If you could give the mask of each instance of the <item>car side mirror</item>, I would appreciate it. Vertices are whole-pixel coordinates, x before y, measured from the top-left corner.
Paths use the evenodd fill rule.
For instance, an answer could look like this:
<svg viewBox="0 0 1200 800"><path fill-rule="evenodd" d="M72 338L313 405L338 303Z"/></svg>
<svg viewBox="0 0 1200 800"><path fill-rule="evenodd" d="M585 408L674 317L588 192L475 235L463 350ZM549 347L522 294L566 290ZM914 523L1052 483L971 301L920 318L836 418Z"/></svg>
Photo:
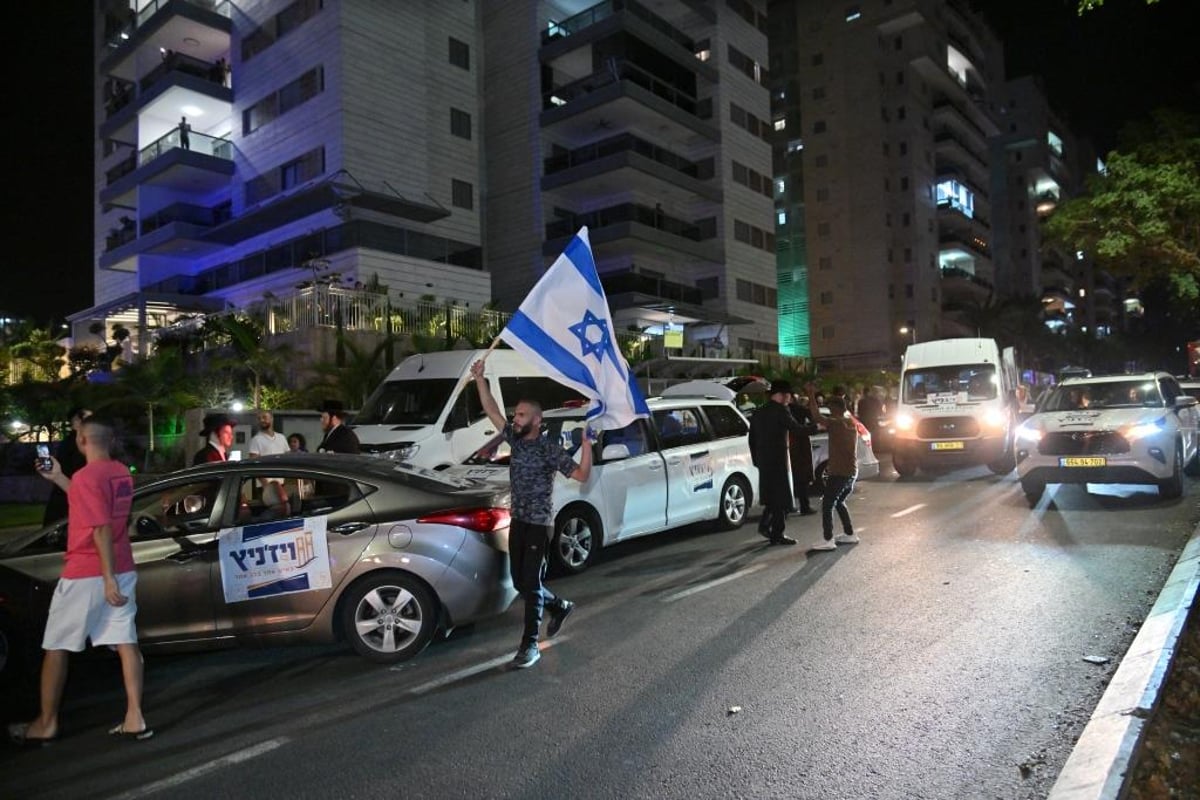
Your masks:
<svg viewBox="0 0 1200 800"><path fill-rule="evenodd" d="M622 443L606 445L602 452L602 460L606 461L619 460L630 457L630 452L627 445Z"/></svg>
<svg viewBox="0 0 1200 800"><path fill-rule="evenodd" d="M1189 395L1183 395L1176 397L1174 405L1176 409L1196 406L1200 402L1196 398Z"/></svg>

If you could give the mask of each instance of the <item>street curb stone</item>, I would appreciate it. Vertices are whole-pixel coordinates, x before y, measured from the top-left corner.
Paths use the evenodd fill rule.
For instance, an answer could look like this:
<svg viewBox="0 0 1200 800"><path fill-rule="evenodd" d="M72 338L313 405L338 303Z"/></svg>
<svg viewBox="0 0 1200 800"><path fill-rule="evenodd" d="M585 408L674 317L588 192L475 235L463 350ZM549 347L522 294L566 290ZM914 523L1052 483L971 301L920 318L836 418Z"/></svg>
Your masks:
<svg viewBox="0 0 1200 800"><path fill-rule="evenodd" d="M1198 524L1150 612L1122 660L1050 792L1047 800L1116 800L1122 796L1149 718L1157 704L1159 694L1175 654L1180 636L1200 586L1200 526Z"/></svg>

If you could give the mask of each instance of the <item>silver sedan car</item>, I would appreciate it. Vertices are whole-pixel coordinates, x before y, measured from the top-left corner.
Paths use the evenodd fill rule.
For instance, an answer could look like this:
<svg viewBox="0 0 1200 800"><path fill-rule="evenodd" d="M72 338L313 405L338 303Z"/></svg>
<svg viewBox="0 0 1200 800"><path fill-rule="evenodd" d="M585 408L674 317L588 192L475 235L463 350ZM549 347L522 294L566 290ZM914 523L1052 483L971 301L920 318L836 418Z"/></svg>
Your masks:
<svg viewBox="0 0 1200 800"><path fill-rule="evenodd" d="M138 573L138 626L141 643L148 649L199 649L229 644L348 641L356 652L376 662L398 662L417 654L436 632L506 611L515 597L506 556L509 519L507 495L478 483L365 456L299 454L191 467L136 489L129 531ZM219 540L240 526L269 521L302 520L319 517L325 520L330 587L268 595L230 602L223 588ZM0 654L11 670L35 655L67 542L64 524L7 542L0 551Z"/></svg>

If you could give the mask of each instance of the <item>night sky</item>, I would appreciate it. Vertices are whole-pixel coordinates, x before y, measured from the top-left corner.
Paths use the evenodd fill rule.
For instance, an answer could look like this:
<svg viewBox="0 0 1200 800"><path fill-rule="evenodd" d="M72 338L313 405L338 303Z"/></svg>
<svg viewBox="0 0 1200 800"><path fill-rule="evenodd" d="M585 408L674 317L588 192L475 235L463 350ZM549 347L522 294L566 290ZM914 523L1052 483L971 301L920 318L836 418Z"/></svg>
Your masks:
<svg viewBox="0 0 1200 800"><path fill-rule="evenodd" d="M13 245L7 254L5 289L0 296L0 316L31 316L42 322L52 322L91 305L93 178L91 161L93 148L91 18L81 2L39 2L35 28L24 28L9 41L14 63L23 67L9 78L10 108L20 115L28 112L28 123L14 128L8 155L8 228ZM1107 0L1106 6L1081 18L1075 14L1075 0L985 0L979 4L1005 43L1007 76L1042 75L1053 104L1077 134L1089 137L1102 153L1113 147L1121 125L1162 105L1200 111L1200 47L1195 40L1200 16L1197 0L1163 0L1149 7L1141 0Z"/></svg>

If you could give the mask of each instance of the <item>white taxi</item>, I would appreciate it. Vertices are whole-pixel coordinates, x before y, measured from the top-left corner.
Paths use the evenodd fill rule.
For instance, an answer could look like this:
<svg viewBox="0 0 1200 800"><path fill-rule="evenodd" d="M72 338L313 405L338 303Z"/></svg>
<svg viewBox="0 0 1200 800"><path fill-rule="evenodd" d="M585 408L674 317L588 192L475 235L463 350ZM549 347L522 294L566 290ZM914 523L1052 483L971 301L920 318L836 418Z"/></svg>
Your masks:
<svg viewBox="0 0 1200 800"><path fill-rule="evenodd" d="M1135 483L1156 485L1162 497L1175 498L1183 495L1183 474L1200 475L1200 410L1195 399L1184 392L1176 378L1165 372L1066 379L1040 400L1036 412L1017 428L1015 445L1018 475L1023 489L1031 505L1037 503L1048 483Z"/></svg>
<svg viewBox="0 0 1200 800"><path fill-rule="evenodd" d="M697 522L714 520L724 529L740 528L751 508L759 475L750 458L747 420L730 401L706 396L674 396L647 399L651 418L638 420L625 428L603 432L596 445L591 476L586 484L556 476L553 498L554 524L550 559L556 567L567 573L583 572L603 546ZM573 455L581 445L586 421L583 407L547 410L543 415L544 435L558 439ZM463 477L497 483L508 482L507 445L501 445L495 455L478 457L452 470Z"/></svg>

